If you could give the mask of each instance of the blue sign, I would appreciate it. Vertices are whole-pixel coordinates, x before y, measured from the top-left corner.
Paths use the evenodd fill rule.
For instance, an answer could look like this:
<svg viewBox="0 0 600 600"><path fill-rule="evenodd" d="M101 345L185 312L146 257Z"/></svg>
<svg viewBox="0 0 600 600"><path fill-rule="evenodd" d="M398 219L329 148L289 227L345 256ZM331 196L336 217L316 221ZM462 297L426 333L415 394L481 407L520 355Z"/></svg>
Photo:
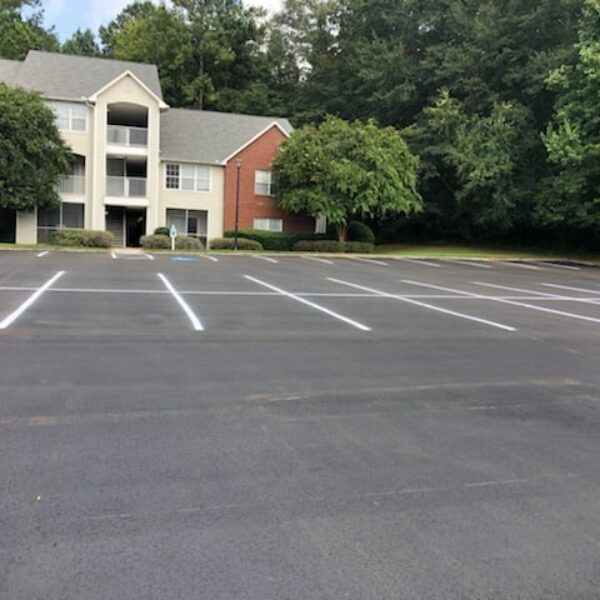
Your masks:
<svg viewBox="0 0 600 600"><path fill-rule="evenodd" d="M197 262L197 258L195 257L177 256L173 256L175 257L171 257L171 260L175 262Z"/></svg>

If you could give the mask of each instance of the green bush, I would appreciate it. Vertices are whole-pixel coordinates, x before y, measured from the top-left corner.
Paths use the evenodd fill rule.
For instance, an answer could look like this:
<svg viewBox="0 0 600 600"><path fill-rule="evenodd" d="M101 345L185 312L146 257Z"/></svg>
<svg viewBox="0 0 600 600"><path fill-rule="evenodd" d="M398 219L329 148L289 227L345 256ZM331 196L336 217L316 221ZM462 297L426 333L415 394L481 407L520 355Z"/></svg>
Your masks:
<svg viewBox="0 0 600 600"><path fill-rule="evenodd" d="M102 231L78 229L64 229L52 233L49 237L49 243L60 246L83 247L88 247L107 248L111 247L114 240L113 236L110 232Z"/></svg>
<svg viewBox="0 0 600 600"><path fill-rule="evenodd" d="M140 242L141 246L145 249L171 249L171 241L169 236L158 234L154 235L145 235L140 238Z"/></svg>
<svg viewBox="0 0 600 600"><path fill-rule="evenodd" d="M375 244L375 236L371 228L364 224L357 221L353 221L348 225L347 236L348 241L353 242L363 242L369 244Z"/></svg>
<svg viewBox="0 0 600 600"><path fill-rule="evenodd" d="M201 241L196 238L192 237L182 236L177 236L175 240L175 248L181 250L203 250L204 247Z"/></svg>
<svg viewBox="0 0 600 600"><path fill-rule="evenodd" d="M154 231L154 235L160 235L169 237L170 235L170 230L169 228L165 226L160 226L162 227L157 227Z"/></svg>
<svg viewBox="0 0 600 600"><path fill-rule="evenodd" d="M233 250L234 244L234 240L231 238L216 238L210 241L210 248L216 250ZM238 249L243 250L248 250L259 251L263 250L263 246L258 241L243 238L238 238Z"/></svg>
<svg viewBox="0 0 600 600"><path fill-rule="evenodd" d="M325 240L317 241L303 240L296 243L293 248L295 251L308 252L338 253L341 253L345 251L345 243L333 240Z"/></svg>
<svg viewBox="0 0 600 600"><path fill-rule="evenodd" d="M374 248L374 244L370 243L355 241L345 242L345 252L350 253L361 253L361 254L373 252Z"/></svg>
<svg viewBox="0 0 600 600"><path fill-rule="evenodd" d="M330 240L332 235L324 234L298 233L289 233L275 232L256 230L248 230L244 229L239 231L238 238L254 240L260 243L265 250L274 251L290 251L298 241L305 240L317 241ZM234 231L225 231L225 238L233 238L235 234Z"/></svg>

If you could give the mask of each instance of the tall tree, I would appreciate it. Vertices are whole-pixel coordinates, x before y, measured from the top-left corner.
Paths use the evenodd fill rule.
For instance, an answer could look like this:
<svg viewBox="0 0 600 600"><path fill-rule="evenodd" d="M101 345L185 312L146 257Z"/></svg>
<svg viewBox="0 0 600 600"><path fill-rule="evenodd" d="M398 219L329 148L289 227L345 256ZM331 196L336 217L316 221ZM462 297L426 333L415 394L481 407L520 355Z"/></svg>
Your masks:
<svg viewBox="0 0 600 600"><path fill-rule="evenodd" d="M23 60L27 54L29 50L37 50L58 51L60 47L57 37L52 30L48 30L43 27L43 11L41 7L41 0L0 0L0 57L15 60ZM23 13L26 8L30 15L25 17Z"/></svg>
<svg viewBox="0 0 600 600"><path fill-rule="evenodd" d="M89 29L83 30L77 29L71 37L63 43L61 51L66 54L71 54L83 56L100 56L100 49L93 32Z"/></svg>
<svg viewBox="0 0 600 600"><path fill-rule="evenodd" d="M150 15L154 13L156 6L151 0L135 0L128 5L107 25L99 27L99 35L102 45L103 54L113 58L115 44L122 32L124 27L130 22L141 17Z"/></svg>
<svg viewBox="0 0 600 600"><path fill-rule="evenodd" d="M537 216L545 223L549 225L595 232L596 241L600 240L598 233L600 226L600 113L599 109L600 95L600 0L586 0L579 33L578 52L576 63L562 66L551 73L548 79L548 85L558 93L554 119L544 136L544 141L552 161L559 169L548 192L541 196Z"/></svg>
<svg viewBox="0 0 600 600"><path fill-rule="evenodd" d="M55 124L54 114L37 94L23 90L11 88L0 82L0 207L21 210L30 210L37 206L50 206L59 202L59 198L56 189L60 176L69 172L70 149L61 136Z"/></svg>

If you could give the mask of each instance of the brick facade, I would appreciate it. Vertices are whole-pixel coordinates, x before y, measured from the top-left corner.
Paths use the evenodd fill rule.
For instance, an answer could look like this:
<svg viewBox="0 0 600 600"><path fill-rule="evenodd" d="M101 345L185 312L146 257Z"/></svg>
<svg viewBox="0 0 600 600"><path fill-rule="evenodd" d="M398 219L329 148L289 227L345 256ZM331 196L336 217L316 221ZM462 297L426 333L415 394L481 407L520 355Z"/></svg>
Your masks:
<svg viewBox="0 0 600 600"><path fill-rule="evenodd" d="M237 172L236 159L241 158L243 162L241 167L240 178L239 229L252 229L254 218L275 218L283 220L283 231L297 233L313 233L315 229L315 222L314 218L301 215L294 215L288 214L275 207L272 197L255 195L255 171L260 170L269 171L273 160L277 155L279 146L285 137L279 128L274 126L232 158L225 167L224 230L233 230L235 226L235 208L237 184Z"/></svg>

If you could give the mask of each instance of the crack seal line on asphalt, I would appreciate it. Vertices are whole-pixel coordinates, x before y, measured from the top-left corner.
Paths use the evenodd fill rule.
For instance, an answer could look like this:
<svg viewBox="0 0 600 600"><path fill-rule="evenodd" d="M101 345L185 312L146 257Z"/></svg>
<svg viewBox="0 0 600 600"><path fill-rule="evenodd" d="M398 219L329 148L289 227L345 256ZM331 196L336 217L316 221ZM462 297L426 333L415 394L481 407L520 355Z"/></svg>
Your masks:
<svg viewBox="0 0 600 600"><path fill-rule="evenodd" d="M168 280L162 273L157 273L158 276L164 284L165 286L171 293L183 310L188 317L195 331L203 331L204 329L203 325L187 303L185 301Z"/></svg>
<svg viewBox="0 0 600 600"><path fill-rule="evenodd" d="M518 330L516 328L492 321L450 310L429 304L421 302L402 296L389 293L333 278L328 278L328 280L337 283L389 298L394 299L448 315L472 321L507 331L513 332Z"/></svg>
<svg viewBox="0 0 600 600"><path fill-rule="evenodd" d="M30 307L66 272L64 271L60 271L38 289L24 302L12 313L3 320L0 324L0 330L5 330L21 316Z"/></svg>
<svg viewBox="0 0 600 600"><path fill-rule="evenodd" d="M371 331L371 328L324 307L318 304L309 301L295 294L291 293L248 275L244 275L246 279L289 298L322 312L334 318L344 322L362 331L366 332Z"/></svg>

